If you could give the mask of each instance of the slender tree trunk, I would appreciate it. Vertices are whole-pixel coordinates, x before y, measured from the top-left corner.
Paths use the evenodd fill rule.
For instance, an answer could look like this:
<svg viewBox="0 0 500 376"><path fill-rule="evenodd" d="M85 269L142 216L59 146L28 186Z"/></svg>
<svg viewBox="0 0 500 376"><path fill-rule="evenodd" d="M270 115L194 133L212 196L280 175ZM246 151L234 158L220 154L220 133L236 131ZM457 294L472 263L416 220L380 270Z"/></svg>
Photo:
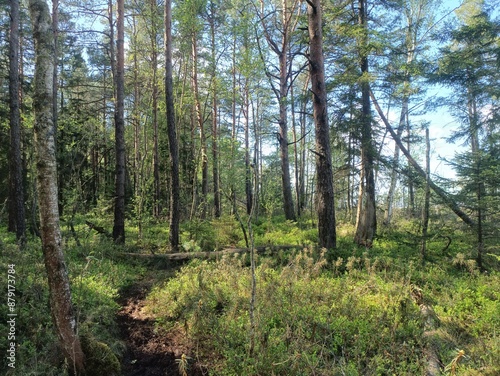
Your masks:
<svg viewBox="0 0 500 376"><path fill-rule="evenodd" d="M125 163L125 138L124 115L124 0L117 0L117 16L116 65L116 95L115 118L115 151L116 155L115 178L115 192L114 215L113 238L116 243L121 244L125 244L125 182L126 178Z"/></svg>
<svg viewBox="0 0 500 376"><path fill-rule="evenodd" d="M154 182L153 184L154 188L153 197L153 214L157 219L161 213L160 201L161 193L161 189L159 161L159 136L158 113L158 96L157 73L157 57L156 46L155 44L152 58L153 80L152 107L153 137L153 178Z"/></svg>
<svg viewBox="0 0 500 376"><path fill-rule="evenodd" d="M233 40L232 63L232 102L231 107L232 117L231 140L231 150L230 171L232 172L234 168L235 164L236 154L237 130L236 98L237 85L236 68L236 34ZM231 179L230 184L230 200L232 205L231 208L231 214L235 215L237 210L236 203L236 192L234 179Z"/></svg>
<svg viewBox="0 0 500 376"><path fill-rule="evenodd" d="M33 106L35 115L34 123L37 175L37 184L40 207L40 217L42 245L48 280L51 312L54 325L64 354L74 374L82 374L84 370L84 356L77 333L77 323L71 300L70 286L62 248L62 241L59 222L57 178L56 151L53 118L53 110L54 38L49 10L45 0L29 0L29 9L33 27L33 34L35 42L35 68Z"/></svg>
<svg viewBox="0 0 500 376"><path fill-rule="evenodd" d="M244 83L243 102L244 126L244 133L245 155L245 181L246 203L246 211L249 216L252 212L253 198L252 177L250 155L250 141L249 137L250 131L250 117L249 110L250 106L249 91L249 78L246 78Z"/></svg>
<svg viewBox="0 0 500 376"><path fill-rule="evenodd" d="M253 202L255 206L253 209L253 215L255 220L257 220L259 216L259 210L260 206L259 203L260 199L261 183L260 175L261 171L261 141L259 125L260 121L259 102L259 98L256 98L257 104L252 101L252 106L254 138L254 155L253 159L254 167L253 165L254 175Z"/></svg>
<svg viewBox="0 0 500 376"><path fill-rule="evenodd" d="M212 168L214 203L214 214L215 218L219 218L221 214L220 192L219 179L219 167L218 144L219 131L218 128L218 99L217 95L218 87L217 73L216 64L217 64L216 57L216 43L215 24L216 10L214 1L210 1L210 15L209 20L210 24L211 44L211 53L212 75L213 84L212 87L212 154L213 164Z"/></svg>
<svg viewBox="0 0 500 376"><path fill-rule="evenodd" d="M363 171L362 175L364 179L363 193L361 198L361 211L358 216L355 238L356 244L371 247L376 231L377 224L376 219L375 185L374 174L374 148L372 136L371 121L371 114L368 75L368 58L366 49L368 44L367 27L366 0L359 0L359 6L358 21L363 29L363 34L360 41L360 57L362 77L361 78L362 104L361 135L361 167Z"/></svg>
<svg viewBox="0 0 500 376"><path fill-rule="evenodd" d="M291 187L288 135L287 106L288 78L288 49L287 32L285 32L283 38L282 50L279 55L280 69L279 108L279 125L278 138L280 149L281 172L283 195L283 201L285 216L286 220L296 220Z"/></svg>
<svg viewBox="0 0 500 376"><path fill-rule="evenodd" d="M198 52L197 41L198 35L193 32L192 39L192 79L195 105L196 121L200 131L201 155L201 170L202 174L201 191L201 217L205 219L206 213L206 206L208 190L208 161L204 121L199 97L198 76L198 71L197 67L198 63Z"/></svg>
<svg viewBox="0 0 500 376"><path fill-rule="evenodd" d="M425 190L424 205L422 213L422 234L421 255L422 261L425 260L426 254L427 243L428 229L429 220L430 198L430 145L429 130L427 127L425 130L426 144L426 181Z"/></svg>
<svg viewBox="0 0 500 376"><path fill-rule="evenodd" d="M397 168L399 163L400 151L399 147L395 145L393 164L393 168L391 172L390 185L389 191L387 196L385 213L384 214L384 225L389 225L392 219L394 195L398 176ZM410 85L410 73L407 67L404 73L405 79L403 83L403 95L402 104L398 128L397 129L397 135L400 139L408 123L410 94L407 91ZM406 66L410 67L413 62L415 54L415 45L414 38L412 34L413 27L411 24L411 20L407 14L408 24L409 24L406 39L407 53ZM410 199L410 207L414 201L413 184L411 181L409 185ZM410 130L407 126L408 136L408 140L410 140ZM409 149L409 142L408 144L408 151Z"/></svg>
<svg viewBox="0 0 500 376"><path fill-rule="evenodd" d="M474 159L475 170L474 175L477 205L476 209L477 225L476 229L477 243L477 254L476 261L479 268L483 268L482 258L484 251L484 243L483 222L484 220L483 199L486 194L485 191L485 186L481 176L482 167L481 169L480 142L478 133L479 125L476 101L472 94L469 92L468 108L470 128L471 148L472 155Z"/></svg>
<svg viewBox="0 0 500 376"><path fill-rule="evenodd" d="M134 195L136 199L140 200L141 178L140 168L141 164L140 134L140 122L139 107L140 103L139 80L138 48L138 34L136 16L132 15L132 43L134 47L133 52L133 71L134 95L133 114L132 118L134 130Z"/></svg>
<svg viewBox="0 0 500 376"><path fill-rule="evenodd" d="M19 90L20 90L19 73L19 33L20 29L19 22L19 0L11 0L11 19L9 39L9 98L10 120L10 143L9 164L10 168L9 203L9 231L16 232L16 237L22 247L24 240L26 227L25 222L24 197L23 176L23 167L21 149L21 126Z"/></svg>
<svg viewBox="0 0 500 376"><path fill-rule="evenodd" d="M306 169L306 120L307 98L304 94L301 108L300 125L300 153L299 176L298 182L299 190L299 199L298 207L300 208L300 212L303 212L306 206L306 180L307 178ZM310 76L308 75L306 80L304 84L303 92L305 93L308 91Z"/></svg>
<svg viewBox="0 0 500 376"><path fill-rule="evenodd" d="M165 7L164 19L165 27L165 83L167 129L169 144L171 177L170 182L170 228L169 239L171 251L174 252L178 251L179 242L180 204L179 206L180 194L179 159L178 143L175 120L173 93L172 54L172 35L171 31L172 19L172 5L171 0L165 0Z"/></svg>
<svg viewBox="0 0 500 376"><path fill-rule="evenodd" d="M299 182L300 178L300 164L298 150L298 143L295 114L295 100L293 87L293 83L290 83L291 110L292 130L293 143L294 163L295 185L295 193L297 213L297 217L301 217L300 190L300 186Z"/></svg>
<svg viewBox="0 0 500 376"><path fill-rule="evenodd" d="M393 167L391 173L389 190L387 194L386 205L383 224L387 226L391 223L393 212L393 204L398 174L397 170L399 163L400 149L396 144L395 146L393 160ZM403 103L400 118L399 125L397 129L397 136L400 138L403 132L405 124L406 117L408 112L408 104L409 98L405 96L403 99Z"/></svg>
<svg viewBox="0 0 500 376"><path fill-rule="evenodd" d="M415 191L413 179L409 179L408 184L409 203L408 211L411 218L415 218L415 206L416 208L415 199ZM407 131L407 149L410 154L411 152L411 130L410 125L408 121L408 117L406 115L405 119L405 123Z"/></svg>
<svg viewBox="0 0 500 376"><path fill-rule="evenodd" d="M318 216L319 246L330 249L336 247L336 229L334 195L333 178L327 108L327 98L324 73L324 61L322 43L322 12L320 0L313 0L307 5L308 13L308 24L310 43L310 52L309 61L311 81L311 90L313 94L313 105L316 134L316 153L317 196L316 194Z"/></svg>
<svg viewBox="0 0 500 376"><path fill-rule="evenodd" d="M281 168L281 175L283 198L283 206L286 220L296 220L291 183L290 172L288 135L287 108L287 98L289 86L289 46L291 34L296 25L292 20L295 13L299 6L299 2L295 0L291 5L289 0L281 0L281 11L280 9L282 27L279 31L281 35L280 45L272 38L269 28L264 22L265 16L261 14L261 20L265 36L272 51L278 56L279 64L279 88L275 87L272 76L269 72L266 72L269 78L279 104L279 127L277 135L279 144ZM261 0L261 12L263 14L264 5L264 1Z"/></svg>

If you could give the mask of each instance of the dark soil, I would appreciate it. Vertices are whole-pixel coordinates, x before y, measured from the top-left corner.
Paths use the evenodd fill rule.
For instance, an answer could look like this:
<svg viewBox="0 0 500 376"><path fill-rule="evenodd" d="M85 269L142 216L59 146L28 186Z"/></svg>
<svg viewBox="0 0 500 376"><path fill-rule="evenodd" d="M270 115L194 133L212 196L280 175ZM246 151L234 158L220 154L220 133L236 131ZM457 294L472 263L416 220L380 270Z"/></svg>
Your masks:
<svg viewBox="0 0 500 376"><path fill-rule="evenodd" d="M155 325L155 321L143 312L144 300L152 286L153 282L144 280L121 291L118 302L122 307L117 316L117 320L120 327L122 337L127 349L122 360L122 376L182 376L179 371L179 366L175 359L180 359L182 355L191 356L192 351L183 335L180 331L165 331ZM191 376L209 375L207 371L201 366L191 360L187 374Z"/></svg>

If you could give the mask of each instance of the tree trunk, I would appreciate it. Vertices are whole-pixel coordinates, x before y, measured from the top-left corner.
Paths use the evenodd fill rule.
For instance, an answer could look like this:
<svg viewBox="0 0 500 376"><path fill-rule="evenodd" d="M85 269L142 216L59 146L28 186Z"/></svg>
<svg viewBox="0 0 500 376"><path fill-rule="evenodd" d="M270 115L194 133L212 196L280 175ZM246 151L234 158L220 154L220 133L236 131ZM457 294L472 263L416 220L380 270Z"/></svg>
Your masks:
<svg viewBox="0 0 500 376"><path fill-rule="evenodd" d="M286 220L296 220L293 201L291 186L289 159L288 128L287 121L287 103L288 81L288 49L287 32L284 33L282 50L279 56L280 66L280 77L279 100L279 126L278 137L280 149L281 170L283 197L283 201L285 216Z"/></svg>
<svg viewBox="0 0 500 376"><path fill-rule="evenodd" d="M172 19L171 0L165 0L165 14L164 18L165 28L165 83L166 105L167 130L169 143L170 161L171 176L170 183L170 228L169 239L171 251L174 252L178 251L179 241L180 205L179 206L180 194L179 159L178 143L175 120L173 93L172 54L172 38L171 29Z"/></svg>
<svg viewBox="0 0 500 376"><path fill-rule="evenodd" d="M237 53L236 49L237 43L236 33L233 40L232 61L232 89L231 91L232 95L231 110L232 116L231 139L231 152L230 167L231 174L235 168L236 160L236 154L237 132L238 128L237 127L236 100L237 89L236 60L236 55ZM231 214L235 215L237 211L236 202L236 191L234 179L230 179L230 188Z"/></svg>
<svg viewBox="0 0 500 376"><path fill-rule="evenodd" d="M429 129L427 128L425 129L426 143L426 179L425 192L424 205L422 213L422 234L421 255L422 261L425 260L426 254L427 239L429 218L430 198L430 184L429 186L430 178L430 146Z"/></svg>
<svg viewBox="0 0 500 376"><path fill-rule="evenodd" d="M292 22L294 14L299 4L297 0L290 5L290 0L281 0L281 21L282 29L278 31L281 35L280 45L272 38L269 28L276 26L278 19L270 26L266 26L265 21L265 16L261 14L261 20L265 36L272 51L278 56L279 64L279 88L275 87L273 76L269 71L266 72L278 102L279 108L279 128L277 134L280 152L281 174L284 213L287 220L296 220L291 185L289 155L287 112L287 98L289 86L289 46L291 34L296 25ZM263 12L264 2L261 0L261 12Z"/></svg>
<svg viewBox="0 0 500 376"><path fill-rule="evenodd" d="M215 23L216 11L214 2L210 0L210 16L209 18L211 34L211 56L213 88L212 89L212 151L213 165L212 169L213 181L214 207L214 217L218 219L221 215L220 190L219 183L219 174L218 141L218 100L217 95L218 87L216 62Z"/></svg>
<svg viewBox="0 0 500 376"><path fill-rule="evenodd" d="M124 0L117 0L117 31L116 50L117 54L116 59L116 80L115 78L116 90L115 123L115 151L116 155L115 178L115 192L114 215L113 238L116 243L121 244L125 244L125 184L126 177L125 164L125 139L124 116Z"/></svg>
<svg viewBox="0 0 500 376"><path fill-rule="evenodd" d="M250 117L249 110L250 106L249 91L249 78L246 78L243 90L243 109L242 107L244 118L244 133L245 155L245 181L246 203L246 211L249 216L252 212L253 198L252 177L250 157L250 145L249 141L250 127Z"/></svg>
<svg viewBox="0 0 500 376"><path fill-rule="evenodd" d="M393 167L391 173L389 190L387 194L386 205L383 224L387 226L391 223L393 212L393 204L398 174L397 169L399 162L400 151L399 147L395 145L393 160ZM408 104L409 98L405 96L402 107L401 112L399 124L397 130L397 135L400 139L404 129L405 121L408 111Z"/></svg>
<svg viewBox="0 0 500 376"><path fill-rule="evenodd" d="M291 110L292 129L293 145L294 164L295 186L295 196L297 212L297 217L301 217L301 210L300 199L301 201L300 192L300 164L298 150L298 142L296 122L295 115L296 115L295 106L295 101L293 81L290 84Z"/></svg>
<svg viewBox="0 0 500 376"><path fill-rule="evenodd" d="M160 217L161 211L160 201L161 193L160 170L159 165L159 136L158 113L158 87L157 80L158 72L157 31L156 22L153 22L153 29L150 36L152 53L151 59L151 67L153 74L152 108L153 142L153 216L156 218ZM151 0L151 14L154 19L156 19L157 11L157 0Z"/></svg>
<svg viewBox="0 0 500 376"><path fill-rule="evenodd" d="M377 224L376 219L375 185L374 174L374 151L371 124L371 115L368 77L368 59L366 50L368 42L367 27L366 0L359 0L359 8L358 21L363 30L360 43L360 57L362 77L361 78L362 102L361 137L361 163L362 175L364 179L363 191L360 199L362 200L356 228L355 241L358 245L362 245L367 247L371 247L376 231Z"/></svg>
<svg viewBox="0 0 500 376"><path fill-rule="evenodd" d="M316 136L316 151L317 199L319 242L320 246L326 248L336 248L336 229L334 195L333 178L327 108L327 97L325 85L324 68L324 61L322 45L322 12L320 0L313 0L307 5L308 13L308 23L310 43L310 52L309 61L312 91L313 95L313 105Z"/></svg>
<svg viewBox="0 0 500 376"><path fill-rule="evenodd" d="M29 0L29 9L33 27L33 34L35 42L35 68L33 106L35 115L34 123L37 173L37 184L40 207L40 217L42 245L48 280L51 312L54 325L63 352L74 374L82 374L84 370L84 356L76 330L77 324L71 300L70 286L62 248L62 241L59 222L56 155L55 138L53 125L53 90L54 40L49 9L45 1L41 0Z"/></svg>
<svg viewBox="0 0 500 376"><path fill-rule="evenodd" d="M201 191L201 217L205 219L206 211L208 188L208 161L204 123L199 96L198 77L198 53L197 40L198 36L197 33L193 32L192 39L192 76L193 92L195 104L196 120L200 132L201 154L201 170L202 174Z"/></svg>
<svg viewBox="0 0 500 376"><path fill-rule="evenodd" d="M471 150L474 161L474 166L475 168L474 175L475 190L477 205L476 209L477 225L476 229L477 243L477 254L476 261L479 268L482 269L483 265L482 258L484 250L484 234L483 223L484 219L483 200L486 194L485 191L485 184L481 177L482 168L481 163L479 134L478 134L479 124L476 101L473 95L471 94L469 88L468 111L470 127Z"/></svg>
<svg viewBox="0 0 500 376"><path fill-rule="evenodd" d="M11 0L11 19L9 39L9 97L10 119L10 141L9 164L10 168L9 197L9 231L15 232L17 240L23 245L26 227L25 222L23 175L23 168L21 150L21 125L19 91L20 86L19 79L19 0Z"/></svg>

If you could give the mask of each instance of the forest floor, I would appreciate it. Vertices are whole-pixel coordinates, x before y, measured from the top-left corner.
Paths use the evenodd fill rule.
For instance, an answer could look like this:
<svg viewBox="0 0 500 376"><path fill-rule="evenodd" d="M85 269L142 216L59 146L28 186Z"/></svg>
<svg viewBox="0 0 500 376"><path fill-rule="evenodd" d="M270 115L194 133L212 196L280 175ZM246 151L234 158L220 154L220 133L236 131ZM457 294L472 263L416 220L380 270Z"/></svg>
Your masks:
<svg viewBox="0 0 500 376"><path fill-rule="evenodd" d="M117 315L117 320L126 349L122 362L122 376L163 376L167 375L182 376L178 362L184 353L187 357L192 351L184 336L176 330L166 331L157 327L154 320L143 311L146 296L156 282L152 277L145 277L121 291L118 300L121 308ZM190 365L188 374L195 376L209 374L198 363Z"/></svg>

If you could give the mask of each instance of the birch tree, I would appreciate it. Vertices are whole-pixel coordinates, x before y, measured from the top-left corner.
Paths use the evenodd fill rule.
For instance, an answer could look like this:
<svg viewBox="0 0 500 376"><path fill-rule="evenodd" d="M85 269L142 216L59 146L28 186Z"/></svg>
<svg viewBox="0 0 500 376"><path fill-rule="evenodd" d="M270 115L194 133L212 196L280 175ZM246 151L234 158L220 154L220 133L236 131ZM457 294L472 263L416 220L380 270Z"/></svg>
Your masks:
<svg viewBox="0 0 500 376"><path fill-rule="evenodd" d="M40 219L40 231L46 271L47 272L52 320L63 352L73 373L78 375L84 373L84 357L77 331L77 322L71 299L70 285L67 270L64 259L59 219L55 134L53 119L53 106L54 38L49 10L46 2L42 0L29 0L29 8L35 43L35 67L33 105L35 116L35 140L37 175L37 186L39 199Z"/></svg>

